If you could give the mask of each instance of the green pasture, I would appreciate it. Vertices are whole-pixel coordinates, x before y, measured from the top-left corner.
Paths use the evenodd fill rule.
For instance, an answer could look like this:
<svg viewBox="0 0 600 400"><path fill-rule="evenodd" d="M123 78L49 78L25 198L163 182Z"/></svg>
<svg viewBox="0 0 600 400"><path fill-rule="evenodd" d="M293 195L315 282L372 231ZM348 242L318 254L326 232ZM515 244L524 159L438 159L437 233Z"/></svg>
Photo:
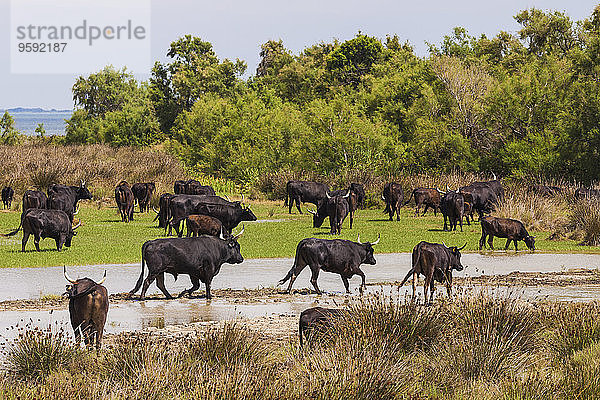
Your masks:
<svg viewBox="0 0 600 400"><path fill-rule="evenodd" d="M127 223L121 222L115 207L98 207L83 203L77 216L83 221L71 248L57 252L53 239L44 239L41 243L41 252L35 252L32 236L29 240L24 254L21 250L22 232L10 238L0 237L0 267L25 267L129 263L139 263L141 246L145 241L165 236L163 230L157 228L153 221L154 213L143 214L135 213L135 222ZM466 252L476 252L481 231L478 223L463 226L463 232L445 232L441 230L443 223L441 215L435 216L431 213L424 217L414 217L412 208L407 207L402 210L401 221L389 221L381 209L359 210L356 214L353 228L349 229L349 218L345 221L340 238L355 240L360 232L361 241L374 241L380 233L382 238L376 249L377 253L410 252L419 241L444 242L448 245L462 245L467 242ZM262 202L251 205L260 222L245 223L246 232L240 239L243 257L251 258L293 257L297 243L306 237L330 238L327 219L321 229L312 228L312 216L307 213L300 215L295 211L290 215L280 202ZM574 240L548 241L549 232L531 232L536 238L538 252L551 253L600 253L600 247L579 246ZM0 212L0 232L6 233L18 226L20 212ZM502 249L506 240L495 238L495 247ZM524 242L519 242L520 251L527 252ZM514 252L512 245L509 252Z"/></svg>

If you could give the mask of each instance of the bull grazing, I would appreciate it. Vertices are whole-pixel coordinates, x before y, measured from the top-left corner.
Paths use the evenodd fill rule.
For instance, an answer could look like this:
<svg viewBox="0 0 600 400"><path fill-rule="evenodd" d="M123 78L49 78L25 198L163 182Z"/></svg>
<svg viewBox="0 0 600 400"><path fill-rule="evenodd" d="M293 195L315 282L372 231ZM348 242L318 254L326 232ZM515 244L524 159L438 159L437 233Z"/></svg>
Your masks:
<svg viewBox="0 0 600 400"><path fill-rule="evenodd" d="M327 185L321 183L306 181L288 181L286 187L286 197L284 203L284 207L289 205L289 213L291 214L292 207L295 203L299 213L303 213L300 207L300 202L311 203L318 207L320 201L324 200L326 198L326 194L329 190Z"/></svg>
<svg viewBox="0 0 600 400"><path fill-rule="evenodd" d="M74 219L74 216L77 212L77 204L79 200L88 200L93 198L89 190L87 189L85 181L82 180L79 186L71 186L56 184L51 185L48 189L48 209L61 210L67 213L72 223Z"/></svg>
<svg viewBox="0 0 600 400"><path fill-rule="evenodd" d="M457 229L457 224L460 224L461 233L463 230L462 224L465 208L465 203L463 195L456 191L447 191L442 199L440 208L444 218L444 225L443 230L456 231Z"/></svg>
<svg viewBox="0 0 600 400"><path fill-rule="evenodd" d="M220 220L216 218L204 215L189 215L186 219L187 233L187 237L193 236L194 237L205 234L213 236L219 236L220 233L223 232L223 225Z"/></svg>
<svg viewBox="0 0 600 400"><path fill-rule="evenodd" d="M69 311L71 324L74 331L76 343L80 343L82 336L86 346L91 346L95 345L97 349L100 349L102 342L104 327L106 321L109 305L109 299L107 289L102 285L106 278L106 269L102 280L97 283L88 278L83 278L74 280L67 275L65 266L63 271L65 278L70 284L66 286L66 291L63 295L69 298Z"/></svg>
<svg viewBox="0 0 600 400"><path fill-rule="evenodd" d="M385 213L389 213L389 220L392 221L395 213L398 222L400 219L400 210L403 204L404 198L404 194L401 185L395 182L390 182L385 184L383 191L382 198L385 202L386 206L384 212Z"/></svg>
<svg viewBox="0 0 600 400"><path fill-rule="evenodd" d="M141 213L149 211L150 206L154 191L155 191L155 184L153 181L148 183L135 183L131 188L135 200L138 204Z"/></svg>
<svg viewBox="0 0 600 400"><path fill-rule="evenodd" d="M35 190L28 190L24 192L23 198L22 211L24 212L28 209L32 208L39 209L47 209L48 197L44 192Z"/></svg>
<svg viewBox="0 0 600 400"><path fill-rule="evenodd" d="M2 200L4 209L9 209L11 208L11 204L14 196L14 190L9 186L2 188Z"/></svg>
<svg viewBox="0 0 600 400"><path fill-rule="evenodd" d="M484 249L486 236L488 236L488 242L490 249L494 250L493 245L493 240L494 236L501 238L508 238L505 247L505 251L508 250L511 241L514 241L515 251L518 251L517 245L517 241L523 240L528 248L533 251L535 251L535 237L528 234L527 230L522 222L517 220L488 216L481 219L482 235L479 244L479 249Z"/></svg>
<svg viewBox="0 0 600 400"><path fill-rule="evenodd" d="M207 215L219 219L222 223L228 234L243 221L255 221L257 218L248 206L243 207L241 201L230 202L218 196L186 195L178 195L170 200L169 223L169 236L174 228L180 238L184 231L179 229L179 224L186 219L188 215L196 214Z"/></svg>
<svg viewBox="0 0 600 400"><path fill-rule="evenodd" d="M305 336L309 341L314 338L316 334L325 334L327 330L331 329L334 325L337 319L342 318L346 310L318 307L314 307L305 310L300 314L299 323L299 339L300 347L303 347L303 337Z"/></svg>
<svg viewBox="0 0 600 400"><path fill-rule="evenodd" d="M421 206L425 206L422 215L423 217L429 208L432 208L434 211L434 215L436 215L441 203L441 195L439 190L434 188L415 188L411 194L411 195L403 205L407 205L414 196L415 204L415 217L419 215L419 211Z"/></svg>
<svg viewBox="0 0 600 400"><path fill-rule="evenodd" d="M353 213L356 209L357 201L357 196L349 190L343 195L338 191L332 192L333 196L326 192L326 199L322 200L319 204L316 211L308 210L309 212L313 214L313 227L320 228L323 223L325 218L329 217L330 225L330 234L340 234L343 222L349 213L350 216L350 228L352 228L353 220Z"/></svg>
<svg viewBox="0 0 600 400"><path fill-rule="evenodd" d="M180 293L179 297L186 294L190 295L200 287L200 281L204 283L206 288L206 298L211 299L210 287L212 280L218 273L223 263L236 264L242 263L243 259L237 239L243 234L244 228L238 235L226 237L221 233L220 237L204 236L189 238L174 238L158 239L145 242L142 247L142 267L140 276L134 288L129 292L129 296L135 294L143 284L140 300L144 300L146 292L149 286L155 279L158 287L168 299L173 299L164 284L164 273L171 273L176 279L179 274L186 274L190 276L192 287ZM148 268L148 276L144 280L144 268L146 264Z"/></svg>
<svg viewBox="0 0 600 400"><path fill-rule="evenodd" d="M419 274L423 274L425 278L424 289L424 300L427 305L428 300L433 301L435 286L434 282L437 281L446 285L448 297L451 297L452 277L452 270L460 271L464 268L461 263L461 255L460 251L466 246L466 244L459 248L454 246L449 248L443 244L430 243L422 241L413 248L412 255L412 266L400 285L402 287L412 274L413 279L412 286L412 294L414 300L416 293L416 286ZM427 298L430 290L431 297Z"/></svg>
<svg viewBox="0 0 600 400"><path fill-rule="evenodd" d="M134 205L134 196L132 191L127 182L123 180L116 186L115 191L115 199L123 222L128 222L133 221Z"/></svg>
<svg viewBox="0 0 600 400"><path fill-rule="evenodd" d="M373 243L361 243L359 234L357 242L346 240L336 239L332 240L311 238L303 239L297 246L294 263L287 275L279 282L279 286L289 280L290 280L287 290L287 294L291 292L292 286L297 277L307 265L310 267L312 275L310 281L318 294L321 294L317 281L320 270L336 273L340 275L347 293L350 293L348 279L355 275L359 275L362 279L362 283L360 287L361 294L365 285L365 276L360 267L361 264L366 264L375 265L376 261L373 255L373 246L379 243L380 237Z"/></svg>
<svg viewBox="0 0 600 400"><path fill-rule="evenodd" d="M63 245L70 247L73 238L76 234L75 230L81 225L80 221L76 226L72 227L69 217L64 211L60 210L32 209L28 209L21 214L21 223L17 229L7 234L6 236L14 236L21 228L23 229L22 252L25 252L26 244L30 235L34 235L34 243L37 251L40 251L39 244L40 240L46 238L51 238L55 240L58 252L62 250Z"/></svg>

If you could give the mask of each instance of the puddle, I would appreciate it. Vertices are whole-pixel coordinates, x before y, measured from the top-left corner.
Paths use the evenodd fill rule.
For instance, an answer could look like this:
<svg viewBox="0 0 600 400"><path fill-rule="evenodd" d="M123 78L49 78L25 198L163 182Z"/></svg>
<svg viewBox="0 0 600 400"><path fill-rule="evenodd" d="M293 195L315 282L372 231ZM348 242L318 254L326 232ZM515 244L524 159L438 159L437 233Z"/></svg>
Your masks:
<svg viewBox="0 0 600 400"><path fill-rule="evenodd" d="M211 302L203 298L122 302L111 305L106 326L107 333L112 333L203 321L215 321L240 317L255 317L276 314L298 315L303 309L319 304L331 303L333 296L297 295L284 300L264 297L257 302L241 303L231 298L227 299L215 297ZM473 277L483 275L504 275L514 271L529 272L557 272L577 268L600 269L600 255L531 254L525 252L517 255L500 252L494 254L464 254L462 262L467 268L453 276L462 277ZM62 274L62 267L42 268L0 268L0 301L22 299L37 299L45 295L59 295L64 292L66 282ZM294 261L290 258L282 259L261 259L247 260L239 265L225 264L213 281L213 289L251 289L276 286L278 280L284 277ZM487 290L491 293L534 299L589 301L600 298L600 285L582 285L573 286L490 286L474 290ZM401 297L411 292L410 284L400 288L384 284L401 280L409 270L411 257L409 253L376 254L377 266L361 266L367 277L367 283L383 283L367 287L368 292L381 290ZM101 278L103 270L108 270L105 285L110 293L127 292L133 287L140 273L140 264L128 265L82 266L68 268L68 274L74 278L87 276L96 280ZM35 324L42 327L53 321L69 322L68 312L65 308L52 311L33 311L21 310L0 312L0 333L10 334L8 328L20 321L41 320ZM339 275L321 271L318 284L322 290L336 295L334 300L343 302L346 297L342 295L343 285ZM174 295L191 286L188 276L180 275L177 281L167 274L166 285L170 292ZM299 289L310 287L310 272L307 267L297 279L294 288ZM355 297L360 278L356 276L349 281ZM445 289L439 285L436 295L445 295ZM154 283L148 293L159 293ZM202 295L205 289L202 285L196 295ZM419 284L419 294L423 290Z"/></svg>

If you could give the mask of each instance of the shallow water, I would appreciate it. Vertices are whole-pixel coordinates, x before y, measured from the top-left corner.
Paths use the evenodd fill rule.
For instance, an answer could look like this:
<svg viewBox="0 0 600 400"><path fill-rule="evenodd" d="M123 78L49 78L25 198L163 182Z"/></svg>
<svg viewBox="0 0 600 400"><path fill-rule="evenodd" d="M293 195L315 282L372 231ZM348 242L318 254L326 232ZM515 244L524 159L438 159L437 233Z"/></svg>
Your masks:
<svg viewBox="0 0 600 400"><path fill-rule="evenodd" d="M529 272L547 272L562 271L575 268L600 269L600 255L576 254L534 254L523 252L519 254L499 252L492 254L464 254L461 261L466 268L461 272L455 272L454 276L504 275L514 271ZM36 299L44 295L63 294L66 282L63 276L62 267L48 267L46 268L8 268L0 269L0 301L19 299ZM212 289L251 289L276 286L278 281L286 275L294 262L290 257L281 259L251 259L237 265L224 264L219 273L213 280ZM127 292L133 288L140 274L141 264L127 265L81 266L68 268L68 274L73 278L88 277L97 281L102 277L103 271L107 269L107 278L104 284L110 293ZM361 268L365 274L367 283L401 281L410 268L411 258L410 253L395 253L393 254L376 254L377 265L363 265ZM343 291L343 286L339 275L321 271L318 282L321 289L327 291ZM165 281L168 290L174 295L191 286L188 276L182 275L175 282L171 275L167 275ZM299 276L294 284L294 288L310 287L310 272L308 266ZM356 276L350 280L351 289L360 284L360 278ZM153 283L147 293L160 293ZM205 287L201 286L199 294L203 293Z"/></svg>
<svg viewBox="0 0 600 400"><path fill-rule="evenodd" d="M331 302L330 296L296 295L292 301L279 301L276 297L256 303L244 304L217 298L209 301L204 298L123 302L111 305L105 332L112 333L142 329L151 326L160 327L202 321L211 321L243 317L253 317L275 314L286 314L297 315L304 309L318 304ZM453 276L503 275L514 271L529 272L547 272L564 271L575 268L600 269L600 255L533 254L524 252L519 254L499 252L494 254L465 254L462 261L466 268ZM19 299L35 299L43 295L62 293L66 284L60 267L45 268L8 268L0 270L0 300ZM239 265L224 265L213 281L213 288L250 289L275 286L291 267L293 259L256 259L246 261ZM600 298L600 286L588 285L573 286L511 287L506 286L479 288L473 290L485 290L491 293L531 299L589 301ZM68 272L72 278L87 276L96 280L101 278L103 270L107 270L106 286L110 293L126 292L133 287L140 273L140 265L81 266L68 268ZM367 277L367 283L391 282L401 280L410 268L410 253L376 255L377 265L361 266ZM46 326L50 322L68 322L67 309L53 311L10 311L0 312L0 332L10 336L10 327L17 323L32 320L39 326ZM323 272L319 276L320 289L339 296L344 289L339 275ZM176 281L169 275L166 280L166 286L173 295L190 286L188 276L182 276ZM400 288L384 285L369 286L367 291L382 291L399 296L409 293L410 284ZM309 287L310 272L307 267L297 279L294 287L299 289ZM355 276L351 281L352 296L356 296L360 278ZM154 283L148 293L159 293ZM445 295L445 289L438 287L437 295ZM196 295L205 293L202 286Z"/></svg>

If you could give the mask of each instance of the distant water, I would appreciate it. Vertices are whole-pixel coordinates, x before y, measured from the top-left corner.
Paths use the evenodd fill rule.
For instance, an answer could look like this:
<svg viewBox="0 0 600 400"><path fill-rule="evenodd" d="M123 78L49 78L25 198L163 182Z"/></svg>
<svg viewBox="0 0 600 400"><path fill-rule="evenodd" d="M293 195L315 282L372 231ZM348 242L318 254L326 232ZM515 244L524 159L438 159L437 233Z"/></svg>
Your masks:
<svg viewBox="0 0 600 400"><path fill-rule="evenodd" d="M60 112L9 112L15 121L15 127L22 133L29 135L36 135L35 130L39 123L43 123L47 135L65 135L65 119L69 119L73 112Z"/></svg>

